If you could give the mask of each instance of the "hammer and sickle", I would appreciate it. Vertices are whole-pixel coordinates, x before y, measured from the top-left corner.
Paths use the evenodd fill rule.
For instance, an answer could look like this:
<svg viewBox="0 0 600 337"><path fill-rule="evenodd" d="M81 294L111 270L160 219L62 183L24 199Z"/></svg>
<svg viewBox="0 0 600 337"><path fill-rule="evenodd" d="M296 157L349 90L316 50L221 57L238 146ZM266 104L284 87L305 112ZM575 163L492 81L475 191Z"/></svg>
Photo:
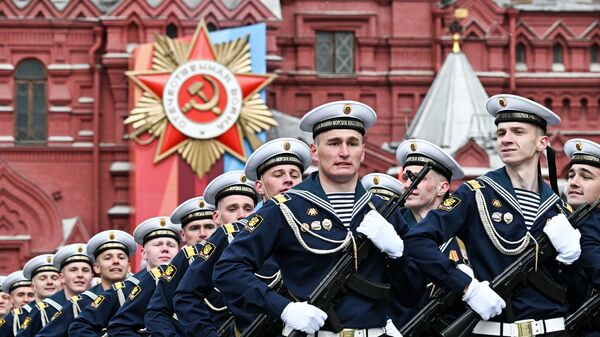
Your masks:
<svg viewBox="0 0 600 337"><path fill-rule="evenodd" d="M187 88L188 92L192 97L182 108L182 112L187 113L193 108L199 111L211 111L217 115L221 115L221 111L219 107L217 107L220 97L219 89L214 79L208 76L203 76L210 84L212 86L214 94L210 101L202 91L204 87L204 83L199 81L195 82ZM194 96L198 97L205 103L200 103L196 100Z"/></svg>

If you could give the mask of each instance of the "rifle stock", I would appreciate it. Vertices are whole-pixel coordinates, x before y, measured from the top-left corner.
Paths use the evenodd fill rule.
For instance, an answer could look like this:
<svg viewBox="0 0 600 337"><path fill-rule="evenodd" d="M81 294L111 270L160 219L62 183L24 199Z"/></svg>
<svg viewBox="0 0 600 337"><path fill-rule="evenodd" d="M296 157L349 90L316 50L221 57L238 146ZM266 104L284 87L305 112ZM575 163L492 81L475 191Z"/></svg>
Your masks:
<svg viewBox="0 0 600 337"><path fill-rule="evenodd" d="M490 286L496 293L506 301L513 296L512 292L519 283L527 279L529 274L535 269L536 263L539 264L547 258L553 257L556 253L552 244L546 235L543 234L537 241L539 249L537 262L536 259L536 247L530 247L515 261L493 279ZM441 332L442 337L461 337L470 335L472 330L476 325L480 317L476 312L467 307L467 311L454 322ZM596 208L600 205L600 198L591 205L586 203L569 216L568 221L577 229L583 220Z"/></svg>
<svg viewBox="0 0 600 337"><path fill-rule="evenodd" d="M326 312L330 323L335 332L339 332L342 327L340 321L334 322L330 321L337 315L331 315L333 312L333 301L338 294L343 290L347 280L355 270L354 261L354 252L350 246L344 252L342 256L334 266L326 275L321 282L308 297L308 303L317 307ZM411 185L399 196L392 198L385 204L380 213L383 217L387 219L395 213L398 209L404 205L405 201L432 168L431 164L427 163L412 180ZM363 234L357 234L356 237L358 256L366 257L373 245ZM293 330L287 337L306 337L307 333L297 330Z"/></svg>

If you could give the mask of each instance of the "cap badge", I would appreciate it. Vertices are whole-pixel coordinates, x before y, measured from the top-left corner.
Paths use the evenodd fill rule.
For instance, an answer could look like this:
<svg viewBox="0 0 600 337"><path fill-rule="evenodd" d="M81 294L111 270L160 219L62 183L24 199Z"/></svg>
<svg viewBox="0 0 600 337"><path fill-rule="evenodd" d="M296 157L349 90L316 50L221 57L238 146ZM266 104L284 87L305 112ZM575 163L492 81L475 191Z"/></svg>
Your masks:
<svg viewBox="0 0 600 337"><path fill-rule="evenodd" d="M160 219L160 226L163 227L167 224L166 223L164 219Z"/></svg>
<svg viewBox="0 0 600 337"><path fill-rule="evenodd" d="M346 104L343 109L343 113L347 115L348 114L350 114L352 109L351 106L352 105Z"/></svg>
<svg viewBox="0 0 600 337"><path fill-rule="evenodd" d="M284 142L283 147L285 151L289 151L291 147L291 144L288 142Z"/></svg>
<svg viewBox="0 0 600 337"><path fill-rule="evenodd" d="M240 177L240 181L243 183L245 183L247 179L245 175L243 175Z"/></svg>
<svg viewBox="0 0 600 337"><path fill-rule="evenodd" d="M77 251L78 253L82 253L83 251L83 247L81 244L79 247L78 245Z"/></svg>
<svg viewBox="0 0 600 337"><path fill-rule="evenodd" d="M312 207L307 210L307 215L310 216L314 216L318 215L318 212L316 208L315 208Z"/></svg>
<svg viewBox="0 0 600 337"><path fill-rule="evenodd" d="M200 208L204 208L205 206L205 202L202 200L200 200L198 204L198 205Z"/></svg>
<svg viewBox="0 0 600 337"><path fill-rule="evenodd" d="M115 234L112 232L110 232L109 235L109 240L114 240L115 238Z"/></svg>
<svg viewBox="0 0 600 337"><path fill-rule="evenodd" d="M583 149L583 144L580 142L576 142L576 148L578 151L582 151Z"/></svg>
<svg viewBox="0 0 600 337"><path fill-rule="evenodd" d="M47 256L47 261L48 263L52 263L52 257L51 256Z"/></svg>
<svg viewBox="0 0 600 337"><path fill-rule="evenodd" d="M378 176L374 176L373 179L373 183L376 185L380 184L379 183L379 178Z"/></svg>
<svg viewBox="0 0 600 337"><path fill-rule="evenodd" d="M502 107L506 107L507 103L505 98L503 97L499 99L499 103Z"/></svg>

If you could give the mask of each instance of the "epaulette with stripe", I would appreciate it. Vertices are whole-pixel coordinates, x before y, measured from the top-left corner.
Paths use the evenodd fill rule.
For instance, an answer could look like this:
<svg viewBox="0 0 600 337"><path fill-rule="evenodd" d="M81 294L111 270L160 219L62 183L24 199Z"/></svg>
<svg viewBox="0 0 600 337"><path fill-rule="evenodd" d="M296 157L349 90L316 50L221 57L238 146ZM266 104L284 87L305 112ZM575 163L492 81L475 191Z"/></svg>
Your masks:
<svg viewBox="0 0 600 337"><path fill-rule="evenodd" d="M286 194L277 194L270 199L278 205L286 202L290 200L291 198Z"/></svg>
<svg viewBox="0 0 600 337"><path fill-rule="evenodd" d="M466 182L464 183L473 191L486 187L485 186L481 181L474 179Z"/></svg>
<svg viewBox="0 0 600 337"><path fill-rule="evenodd" d="M81 294L83 296L84 295L89 297L90 299L95 300L98 295L90 291L87 290L85 291Z"/></svg>
<svg viewBox="0 0 600 337"><path fill-rule="evenodd" d="M112 284L112 286L113 290L117 290L122 289L125 287L125 282L123 281L119 281Z"/></svg>
<svg viewBox="0 0 600 337"><path fill-rule="evenodd" d="M23 308L27 313L31 312L32 308L29 304L26 304L22 306L22 310Z"/></svg>
<svg viewBox="0 0 600 337"><path fill-rule="evenodd" d="M239 232L240 230L237 224L235 223L226 223L220 227L225 233L226 234L228 235Z"/></svg>
<svg viewBox="0 0 600 337"><path fill-rule="evenodd" d="M163 271L161 267L162 266L159 266L155 267L150 270L150 274L155 281L159 279L162 275Z"/></svg>
<svg viewBox="0 0 600 337"><path fill-rule="evenodd" d="M138 285L140 281L134 276L132 276L134 275L130 276L125 280L128 281L136 285Z"/></svg>

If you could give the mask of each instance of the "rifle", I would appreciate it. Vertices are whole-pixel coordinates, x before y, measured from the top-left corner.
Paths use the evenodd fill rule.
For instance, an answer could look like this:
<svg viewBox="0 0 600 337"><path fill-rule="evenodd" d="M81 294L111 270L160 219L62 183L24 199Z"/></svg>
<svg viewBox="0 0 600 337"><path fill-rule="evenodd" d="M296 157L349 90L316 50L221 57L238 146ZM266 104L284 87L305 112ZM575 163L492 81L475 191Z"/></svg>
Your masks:
<svg viewBox="0 0 600 337"><path fill-rule="evenodd" d="M490 286L496 293L506 301L512 297L514 289L519 289L518 285L525 281L535 282L537 265L547 258L555 256L556 252L550 241L546 235L542 233L541 237L537 238L538 248L534 246L529 248L515 261L493 279ZM473 329L481 317L476 312L467 307L467 311L454 322L441 332L442 337L461 337L470 336ZM595 209L600 205L600 198L591 205L586 203L569 216L568 220L575 228L579 227L580 223ZM563 300L560 298L553 298L556 300Z"/></svg>
<svg viewBox="0 0 600 337"><path fill-rule="evenodd" d="M426 332L433 331L438 332L444 329L450 323L442 319L442 313L455 302L458 295L457 293L446 288L438 288L431 297L427 304L399 330L403 337L413 337L424 336Z"/></svg>
<svg viewBox="0 0 600 337"><path fill-rule="evenodd" d="M221 325L217 331L217 334L221 337L233 337L232 332L234 331L235 327L235 323L234 316L230 315L226 321Z"/></svg>
<svg viewBox="0 0 600 337"><path fill-rule="evenodd" d="M586 328L593 326L595 321L598 319L598 315L600 310L600 293L595 293L592 297L587 300L579 309L567 317L565 324L565 330L568 331L571 336L582 336Z"/></svg>
<svg viewBox="0 0 600 337"><path fill-rule="evenodd" d="M329 271L324 278L311 293L308 297L307 303L315 306L326 312L333 331L337 333L343 329L342 325L337 316L334 310L334 299L348 287L360 293L360 290L352 287L352 282L363 277L356 273L353 247L349 246L344 251L341 258L337 262ZM407 198L425 177L432 167L430 163L426 163L416 177L412 174L411 179L412 183L401 195L390 199L379 212L386 219L393 215L398 209L403 206ZM356 255L359 262L365 259L373 246L372 242L360 233L356 235L356 242L357 250ZM363 278L361 282L368 282L383 292L387 295L389 291L389 285L376 283ZM293 330L287 337L306 337L307 333L297 330ZM373 294L363 294L371 297Z"/></svg>
<svg viewBox="0 0 600 337"><path fill-rule="evenodd" d="M239 337L267 337L280 335L283 327L282 324L281 319L277 317L273 317L265 314L259 314L249 326L245 328ZM279 284L274 287L279 295L283 295L287 292L287 288L283 285L283 281L280 279Z"/></svg>

